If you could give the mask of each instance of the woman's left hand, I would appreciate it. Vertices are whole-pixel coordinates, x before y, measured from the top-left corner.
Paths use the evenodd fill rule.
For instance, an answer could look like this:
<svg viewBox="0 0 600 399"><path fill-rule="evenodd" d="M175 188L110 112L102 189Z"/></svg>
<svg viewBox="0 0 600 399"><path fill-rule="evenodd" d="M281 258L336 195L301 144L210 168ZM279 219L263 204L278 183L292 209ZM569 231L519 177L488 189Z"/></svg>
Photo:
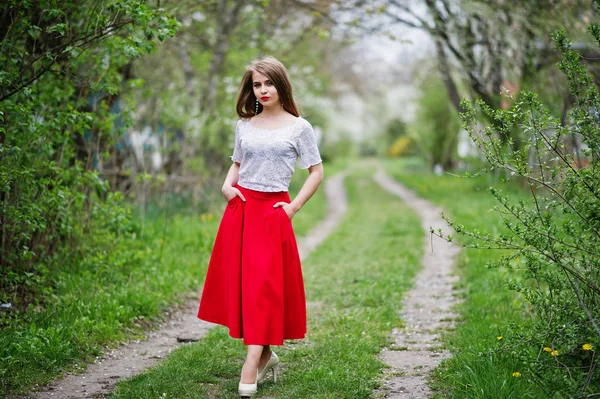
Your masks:
<svg viewBox="0 0 600 399"><path fill-rule="evenodd" d="M275 208L282 207L290 220L292 219L296 212L296 210L294 209L290 203L282 202L278 202L272 206Z"/></svg>

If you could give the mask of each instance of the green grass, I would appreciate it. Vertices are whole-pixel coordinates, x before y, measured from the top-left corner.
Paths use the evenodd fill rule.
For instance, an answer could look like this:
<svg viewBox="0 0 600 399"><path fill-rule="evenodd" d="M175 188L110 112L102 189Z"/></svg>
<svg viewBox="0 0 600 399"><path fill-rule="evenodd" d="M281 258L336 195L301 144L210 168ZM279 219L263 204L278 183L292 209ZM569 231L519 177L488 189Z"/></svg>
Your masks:
<svg viewBox="0 0 600 399"><path fill-rule="evenodd" d="M0 392L21 392L49 381L63 370L83 368L74 364L84 364L103 351L104 345L113 346L123 341L142 336L144 331L164 318L165 312L184 299L183 294L200 287L202 272L208 259L213 233L217 223L216 219L201 221L199 215L175 215L170 219L166 239L160 256L162 241L162 220L147 220L145 236L128 237L115 244L111 252L99 251L85 262L80 262L76 259L66 259L60 269L52 271L52 282L55 286L38 310L33 309L3 329L0 337L1 379Z"/></svg>
<svg viewBox="0 0 600 399"><path fill-rule="evenodd" d="M313 196L292 219L294 231L297 236L304 236L316 224L325 217L327 206L325 192L322 185ZM297 193L301 188L308 174L305 170L297 170L292 179L289 190L290 196L292 200Z"/></svg>
<svg viewBox="0 0 600 399"><path fill-rule="evenodd" d="M370 178L373 170L354 171L346 180L349 197L349 213L342 224L303 264L308 305L308 337L304 340L288 342L286 346L276 349L284 366L283 378L275 384L268 382L260 385L258 397L285 398L368 398L379 384L383 365L378 358L381 348L389 343L389 331L401 323L398 312L405 292L411 285L422 254L422 233L417 217L399 200L381 190ZM163 363L134 378L120 382L111 398L237 398L237 385L245 351L241 341L229 338L225 328L217 327L198 343L179 348Z"/></svg>
<svg viewBox="0 0 600 399"><path fill-rule="evenodd" d="M457 263L457 271L461 277L459 288L463 291L464 302L457 307L462 321L453 332L445 334L444 343L453 354L453 358L445 362L437 369L432 382L439 398L479 398L484 399L532 398L545 397L526 377L516 378L511 375L520 369L520 365L511 358L509 353L502 354L495 350L507 339L507 326L511 323L526 325L529 315L525 305L513 291L509 291L505 285L506 278L519 271L486 268L486 263L498 258L501 254L499 250L463 249ZM488 177L467 179L449 176L435 176L424 171L418 161L409 160L387 161L383 164L388 173L423 197L442 207L451 220L482 231L505 232L500 216L492 209L496 204L495 198L486 190L491 182ZM511 197L516 198L526 196L516 187L502 187Z"/></svg>
<svg viewBox="0 0 600 399"><path fill-rule="evenodd" d="M166 219L164 209L152 209L146 218L142 230L139 217L134 217L134 228L114 244L110 251L93 250L94 255L83 262L77 259L58 259L60 265L52 270L50 281L55 289L46 289L40 305L14 317L0 335L0 397L24 392L47 383L64 371L78 371L107 347L113 347L124 341L142 337L145 331L154 327L188 297L197 295L205 275L211 248L225 202L221 201L215 204L203 204L204 209L212 210L201 214L201 209L184 208L175 197L170 216ZM298 235L306 234L310 227L324 216L326 209L324 190L319 190L311 200L294 218L294 227ZM306 175L299 172L294 177L291 194L300 187Z"/></svg>
<svg viewBox="0 0 600 399"><path fill-rule="evenodd" d="M317 222L323 219L327 210L325 191L322 185L313 196L293 218L293 228L297 236L303 236L307 234L311 228L315 226ZM306 170L297 169L291 181L289 189L292 200L295 195L301 188L308 174ZM339 161L324 165L324 171L325 179L333 176L346 168L350 160L344 159L337 160Z"/></svg>

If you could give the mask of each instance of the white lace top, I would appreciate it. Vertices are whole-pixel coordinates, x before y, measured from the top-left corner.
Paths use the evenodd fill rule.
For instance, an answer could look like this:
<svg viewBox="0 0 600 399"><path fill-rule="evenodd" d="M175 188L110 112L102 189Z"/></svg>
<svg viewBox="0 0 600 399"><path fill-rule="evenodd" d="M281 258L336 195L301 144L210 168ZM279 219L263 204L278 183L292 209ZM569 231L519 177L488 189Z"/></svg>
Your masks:
<svg viewBox="0 0 600 399"><path fill-rule="evenodd" d="M276 129L266 129L254 127L249 120L242 119L237 122L235 133L235 144L232 161L240 163L238 184L242 187L257 191L267 192L288 191L289 184L293 174L298 157L301 159L301 168L305 169L322 162L312 125L302 117L298 117L292 124Z"/></svg>

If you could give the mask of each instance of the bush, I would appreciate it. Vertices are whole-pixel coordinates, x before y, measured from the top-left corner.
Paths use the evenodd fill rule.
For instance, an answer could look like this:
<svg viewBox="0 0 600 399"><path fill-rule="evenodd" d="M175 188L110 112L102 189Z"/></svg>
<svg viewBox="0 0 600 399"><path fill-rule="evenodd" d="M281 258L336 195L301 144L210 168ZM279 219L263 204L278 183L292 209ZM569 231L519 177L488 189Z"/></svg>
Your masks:
<svg viewBox="0 0 600 399"><path fill-rule="evenodd" d="M416 121L411 128L414 138L432 167L439 165L443 166L444 170L449 170L453 168L456 157L460 121L453 110L448 98L447 92L441 80L429 77L421 83L422 94L418 101L418 105Z"/></svg>
<svg viewBox="0 0 600 399"><path fill-rule="evenodd" d="M552 35L557 49L564 55L559 67L567 77L570 90L577 101L570 114L571 125L564 125L544 107L533 92L522 92L510 110L492 109L481 102L463 101L465 126L489 164L484 171L505 170L509 179L524 179L531 194L529 200L512 201L498 189L490 188L498 203L497 209L512 234L503 237L467 230L461 224L449 222L456 232L475 239L475 247L510 249L510 253L491 265L524 270L521 277L507 281L508 286L519 293L530 303L533 316L527 326L510 326L510 333L505 335L506 343L499 350L515 359L515 364L522 364L524 369L519 371L524 379L536 384L550 397L568 398L597 396L600 391L600 375L599 360L595 353L600 346L600 154L600 95L592 77L581 64L579 54L572 49L563 31ZM528 136L522 148L512 152L512 143L504 143L498 138L517 127ZM596 41L600 44L600 26L595 24L588 28ZM571 143L581 143L574 149ZM491 121L482 128L483 121Z"/></svg>
<svg viewBox="0 0 600 399"><path fill-rule="evenodd" d="M352 140L349 133L344 133L336 140L332 140L326 137L322 141L320 148L321 156L324 162L330 162L349 157L355 156L357 152L356 145Z"/></svg>
<svg viewBox="0 0 600 399"><path fill-rule="evenodd" d="M397 139L390 147L387 152L388 155L392 157L397 157L401 156L412 155L412 151L414 146L413 140L408 136L404 136Z"/></svg>
<svg viewBox="0 0 600 399"><path fill-rule="evenodd" d="M133 58L154 49L156 36L161 40L174 35L177 23L161 9L151 9L141 0L126 0L98 8L92 4L71 1L42 3L10 1L4 6L0 21L8 27L0 37L0 63L5 67L0 76L0 303L11 303L13 311L27 311L29 304L42 302L50 290L47 279L53 267L64 267L66 262L80 262L86 255L85 250L94 246L110 248L120 237L121 229L127 229L127 216L120 204L120 194L110 195L108 182L102 180L97 171L111 146L128 123L126 115L115 116L122 81L127 79L127 68ZM16 315L0 313L0 328Z"/></svg>

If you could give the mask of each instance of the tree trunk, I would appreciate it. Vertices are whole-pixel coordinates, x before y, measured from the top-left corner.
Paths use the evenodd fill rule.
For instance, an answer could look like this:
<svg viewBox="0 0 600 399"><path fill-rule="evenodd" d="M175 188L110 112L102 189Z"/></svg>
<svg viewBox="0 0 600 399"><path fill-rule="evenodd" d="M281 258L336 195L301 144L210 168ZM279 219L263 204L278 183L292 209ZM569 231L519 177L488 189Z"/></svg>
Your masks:
<svg viewBox="0 0 600 399"><path fill-rule="evenodd" d="M214 110L218 81L222 74L224 65L231 36L234 29L237 24L240 11L245 4L247 0L235 0L233 7L228 7L228 0L219 0L217 16L218 16L217 24L216 39L208 74L208 84L202 96L200 103L200 113L209 114Z"/></svg>
<svg viewBox="0 0 600 399"><path fill-rule="evenodd" d="M438 68L439 70L450 100L454 108L459 112L463 112L465 111L460 104L461 100L461 97L455 82L451 75L451 71L447 55L444 49L444 45L440 38L436 36L434 38L436 53L438 60Z"/></svg>

